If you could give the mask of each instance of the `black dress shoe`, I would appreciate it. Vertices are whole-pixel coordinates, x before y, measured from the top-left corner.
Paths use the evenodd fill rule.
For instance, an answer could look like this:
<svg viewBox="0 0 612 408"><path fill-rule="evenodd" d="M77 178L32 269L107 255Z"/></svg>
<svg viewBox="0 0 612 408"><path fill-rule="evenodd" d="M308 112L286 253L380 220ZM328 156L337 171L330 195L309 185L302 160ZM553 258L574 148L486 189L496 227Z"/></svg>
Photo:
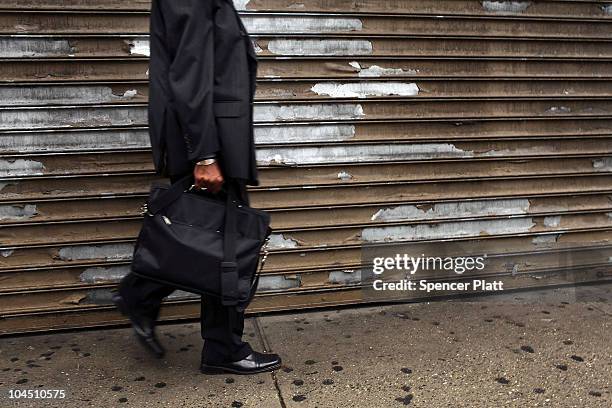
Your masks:
<svg viewBox="0 0 612 408"><path fill-rule="evenodd" d="M253 374L276 370L281 367L281 358L276 354L265 354L253 351L250 355L241 360L231 362L210 364L206 363L202 363L201 368L201 372L205 374L218 374L222 373L245 374Z"/></svg>
<svg viewBox="0 0 612 408"><path fill-rule="evenodd" d="M141 316L139 316L131 311L123 297L119 295L114 295L112 299L115 304L121 313L129 318L137 338L144 347L157 358L162 358L165 354L165 350L156 337L154 327L154 323L151 319Z"/></svg>

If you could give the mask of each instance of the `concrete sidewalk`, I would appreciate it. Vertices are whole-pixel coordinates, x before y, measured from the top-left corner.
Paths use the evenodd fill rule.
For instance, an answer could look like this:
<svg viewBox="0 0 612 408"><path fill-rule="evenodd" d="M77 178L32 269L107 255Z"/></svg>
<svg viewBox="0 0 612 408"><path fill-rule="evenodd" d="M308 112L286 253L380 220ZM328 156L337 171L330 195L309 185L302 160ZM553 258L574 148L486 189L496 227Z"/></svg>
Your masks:
<svg viewBox="0 0 612 408"><path fill-rule="evenodd" d="M334 407L581 407L611 407L612 403L612 310L610 286L593 288L593 301L573 303L553 292L532 292L476 301L448 301L257 317L247 321L246 336L255 348L272 350L283 355L284 365L281 371L253 376L205 376L198 372L201 343L198 324L173 324L159 327L160 336L169 351L164 360L152 360L134 340L131 329L118 329L0 339L0 406L39 407ZM65 390L66 398L62 400L10 400L10 389Z"/></svg>

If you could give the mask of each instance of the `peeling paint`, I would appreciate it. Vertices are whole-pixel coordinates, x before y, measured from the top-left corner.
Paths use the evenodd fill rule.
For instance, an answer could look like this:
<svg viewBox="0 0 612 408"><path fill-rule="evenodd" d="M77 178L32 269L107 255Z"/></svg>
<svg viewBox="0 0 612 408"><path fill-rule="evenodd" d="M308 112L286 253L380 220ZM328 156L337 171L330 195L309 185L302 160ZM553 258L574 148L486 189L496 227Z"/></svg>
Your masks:
<svg viewBox="0 0 612 408"><path fill-rule="evenodd" d="M356 131L354 125L320 125L316 126L275 126L255 127L255 138L256 144L290 144L298 142L334 142L350 140L355 137ZM0 142L2 136L0 134Z"/></svg>
<svg viewBox="0 0 612 408"><path fill-rule="evenodd" d="M375 77L396 77L401 76L414 75L418 74L418 70L411 69L409 70L404 70L400 68L385 68L375 65L371 66L364 70L357 61L353 61L348 64L358 70L358 77L366 77L370 78Z"/></svg>
<svg viewBox="0 0 612 408"><path fill-rule="evenodd" d="M127 100L131 99L137 95L137 90L128 90L122 95L115 95L110 87L93 85L91 86L38 86L34 87L30 86L0 87L0 106L15 106L51 104L75 104L98 103L106 103L118 100Z"/></svg>
<svg viewBox="0 0 612 408"><path fill-rule="evenodd" d="M68 297L59 302L66 304L76 304L76 305L85 303L89 304L104 305L112 304L112 300L113 292L109 289L94 289L87 292L86 296L81 296L78 294L73 295L72 297Z"/></svg>
<svg viewBox="0 0 612 408"><path fill-rule="evenodd" d="M287 6L288 9L303 9L305 8L305 4L303 3L295 2Z"/></svg>
<svg viewBox="0 0 612 408"><path fill-rule="evenodd" d="M608 157L606 158L593 160L593 168L598 171L606 172L608 171L612 171L612 157Z"/></svg>
<svg viewBox="0 0 612 408"><path fill-rule="evenodd" d="M300 285L300 280L298 276L293 277L281 276L261 276L258 285L257 290L260 291L287 290L286 289L298 288Z"/></svg>
<svg viewBox="0 0 612 408"><path fill-rule="evenodd" d="M41 29L41 26L38 24L15 24L13 29L17 32L24 33L33 32L37 31Z"/></svg>
<svg viewBox="0 0 612 408"><path fill-rule="evenodd" d="M47 38L20 38L13 37L9 38L0 38L0 58L15 58L36 57L59 56L70 54L75 51L68 40L59 40Z"/></svg>
<svg viewBox="0 0 612 408"><path fill-rule="evenodd" d="M129 51L131 55L138 55L150 57L150 47L149 40L145 39L133 39L131 40L125 40L129 47Z"/></svg>
<svg viewBox="0 0 612 408"><path fill-rule="evenodd" d="M3 258L8 258L10 256L14 253L14 250L0 250L0 256L5 257Z"/></svg>
<svg viewBox="0 0 612 408"><path fill-rule="evenodd" d="M387 144L385 145L339 146L279 148L260 148L257 152L257 160L261 165L272 164L308 164L362 162L427 159L436 158L454 158L473 157L473 153L459 149L451 144Z"/></svg>
<svg viewBox="0 0 612 408"><path fill-rule="evenodd" d="M573 207L567 203L561 200L552 202L552 201L541 202L537 204L537 210L540 212L550 212L571 211Z"/></svg>
<svg viewBox="0 0 612 408"><path fill-rule="evenodd" d="M26 220L31 218L37 214L37 209L36 205L30 204L23 205L6 205L0 206L0 220Z"/></svg>
<svg viewBox="0 0 612 408"><path fill-rule="evenodd" d="M342 271L333 271L329 273L328 282L332 284L353 284L360 283L362 279L362 274L361 270L346 270Z"/></svg>
<svg viewBox="0 0 612 408"><path fill-rule="evenodd" d="M545 110L547 113L560 114L564 114L571 113L571 108L564 106L553 106Z"/></svg>
<svg viewBox="0 0 612 408"><path fill-rule="evenodd" d="M529 232L530 229L536 225L531 218L515 218L517 219L499 220L484 220L460 222L452 222L436 224L426 224L399 226L379 227L365 228L362 232L362 239L366 242L388 242L418 240L426 240L456 238L467 237L477 237L485 235L491 235L512 234Z"/></svg>
<svg viewBox="0 0 612 408"><path fill-rule="evenodd" d="M45 151L52 150L56 151L77 150L115 149L120 148L150 148L150 143L149 132L145 129L132 129L128 130L121 130L103 131L93 130L66 132L40 133L26 133L12 134L8 133L0 134L0 150L5 151L32 152L35 151Z"/></svg>
<svg viewBox="0 0 612 408"><path fill-rule="evenodd" d="M543 222L546 227L552 227L550 228L558 227L560 227L559 226L561 222L561 216L548 216L546 217L545 217Z"/></svg>
<svg viewBox="0 0 612 408"><path fill-rule="evenodd" d="M234 6L237 10L246 10L247 8L247 6L250 1L251 0L233 0Z"/></svg>
<svg viewBox="0 0 612 408"><path fill-rule="evenodd" d="M139 106L129 107L119 106L121 107L89 108L85 107L65 109L56 109L52 108L46 109L28 109L0 110L0 130L14 130L22 128L27 130L42 128L54 128L84 126L90 127L97 126L132 125L145 125L147 122L147 108Z"/></svg>
<svg viewBox="0 0 612 408"><path fill-rule="evenodd" d="M354 119L360 118L364 116L363 107L358 104L313 104L307 105L301 104L297 105L259 105L255 107L254 112L255 121L299 120L331 120Z"/></svg>
<svg viewBox="0 0 612 408"><path fill-rule="evenodd" d="M507 200L481 201L474 201L451 203L440 203L425 208L415 205L408 205L379 209L371 218L372 221L379 221L388 222L418 220L427 220L464 217L474 217L527 214L530 206L529 200L525 199L509 199Z"/></svg>
<svg viewBox="0 0 612 408"><path fill-rule="evenodd" d="M288 33L292 34L301 33L313 33L317 34L326 33L334 33L352 31L360 31L364 28L361 20L357 18L316 18L303 16L299 17L275 16L271 17L263 16L243 17L243 22L249 33Z"/></svg>
<svg viewBox="0 0 612 408"><path fill-rule="evenodd" d="M132 244L108 244L110 245L88 246L82 246L64 247L59 250L58 254L60 259L68 261L104 259L109 260L127 260L131 259L134 248Z"/></svg>
<svg viewBox="0 0 612 408"><path fill-rule="evenodd" d="M138 93L137 90L126 90L122 96L120 96L121 99L125 99L127 100L132 99L137 96Z"/></svg>
<svg viewBox="0 0 612 408"><path fill-rule="evenodd" d="M519 147L513 150L509 149L505 149L493 150L493 149L483 152L479 152L475 155L478 157L496 157L513 156L519 154L525 154L529 155L534 151L528 147L527 148L523 147Z"/></svg>
<svg viewBox="0 0 612 408"><path fill-rule="evenodd" d="M512 275L514 275L518 274L520 265L518 263L510 262L509 263L505 263L504 266L507 272L511 272Z"/></svg>
<svg viewBox="0 0 612 408"><path fill-rule="evenodd" d="M314 85L310 90L319 95L327 95L336 98L343 98L350 97L365 98L368 96L388 96L392 95L403 96L416 96L419 92L418 86L414 83L388 82L372 82L342 83L326 82Z"/></svg>
<svg viewBox="0 0 612 408"><path fill-rule="evenodd" d="M530 1L482 1L482 7L487 11L497 13L521 13L525 11L530 7L531 3Z"/></svg>
<svg viewBox="0 0 612 408"><path fill-rule="evenodd" d="M338 173L337 178L345 181L350 180L354 177L351 174L345 171L342 171Z"/></svg>
<svg viewBox="0 0 612 408"><path fill-rule="evenodd" d="M251 39L251 40L255 53L258 54L262 52L263 52L263 50L259 45L255 39Z"/></svg>
<svg viewBox="0 0 612 408"><path fill-rule="evenodd" d="M341 56L370 55L373 51L373 47L371 42L366 40L314 40L306 39L302 40L288 39L276 39L269 42L267 47L269 52L278 55L323 56Z"/></svg>
<svg viewBox="0 0 612 408"><path fill-rule="evenodd" d="M296 240L286 237L282 234L271 234L270 236L269 245L268 243L270 249L278 249L295 248L299 246L299 244Z"/></svg>
<svg viewBox="0 0 612 408"><path fill-rule="evenodd" d="M85 269L83 273L80 274L79 278L81 282L90 283L95 283L104 282L113 283L119 281L130 272L130 265L125 266L109 267L108 268L102 267L94 267Z"/></svg>
<svg viewBox="0 0 612 408"><path fill-rule="evenodd" d="M536 236L532 239L532 243L537 245L540 244L552 244L557 243L561 235L559 234L548 234L546 235L540 235Z"/></svg>
<svg viewBox="0 0 612 408"><path fill-rule="evenodd" d="M44 165L40 162L31 160L17 159L0 159L0 176L5 177L26 176L39 175L43 175Z"/></svg>

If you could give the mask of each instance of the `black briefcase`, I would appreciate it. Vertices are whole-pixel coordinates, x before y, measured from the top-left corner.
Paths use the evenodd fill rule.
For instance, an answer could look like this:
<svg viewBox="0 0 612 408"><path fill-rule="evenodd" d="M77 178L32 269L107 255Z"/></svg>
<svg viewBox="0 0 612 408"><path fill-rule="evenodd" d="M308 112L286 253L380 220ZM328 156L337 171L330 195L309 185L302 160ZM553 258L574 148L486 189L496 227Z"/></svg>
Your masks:
<svg viewBox="0 0 612 408"><path fill-rule="evenodd" d="M192 189L193 176L189 175L171 185L153 184L148 201L144 208L144 220L133 254L132 269L135 274L193 293L219 297L224 305L231 305L243 310L253 296L257 286L259 276L258 271L267 257L267 245L271 231L269 214L237 203L233 189L229 188L216 196ZM263 249L264 255L260 261L260 253Z"/></svg>

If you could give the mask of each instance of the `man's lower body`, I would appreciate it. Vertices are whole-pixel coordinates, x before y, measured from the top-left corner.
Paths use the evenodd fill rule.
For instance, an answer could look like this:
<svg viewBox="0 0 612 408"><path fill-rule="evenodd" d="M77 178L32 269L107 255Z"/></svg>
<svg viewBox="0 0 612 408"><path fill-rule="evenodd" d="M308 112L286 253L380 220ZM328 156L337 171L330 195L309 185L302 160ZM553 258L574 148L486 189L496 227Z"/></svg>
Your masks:
<svg viewBox="0 0 612 408"><path fill-rule="evenodd" d="M240 312L233 306L224 306L219 298L202 296L201 305L201 332L204 343L202 354L202 372L232 372L240 374L246 374L271 370L280 367L280 358L274 354L264 355L253 351L249 344L242 340L244 325L244 312ZM122 312L130 317L139 340L151 351L159 357L163 356L164 352L163 348L155 336L154 325L158 317L162 300L175 290L175 288L130 273L120 282L115 302ZM233 188L236 196L243 206L249 204L246 186L241 182L234 180L226 180L226 188ZM182 177L175 177L173 183Z"/></svg>

